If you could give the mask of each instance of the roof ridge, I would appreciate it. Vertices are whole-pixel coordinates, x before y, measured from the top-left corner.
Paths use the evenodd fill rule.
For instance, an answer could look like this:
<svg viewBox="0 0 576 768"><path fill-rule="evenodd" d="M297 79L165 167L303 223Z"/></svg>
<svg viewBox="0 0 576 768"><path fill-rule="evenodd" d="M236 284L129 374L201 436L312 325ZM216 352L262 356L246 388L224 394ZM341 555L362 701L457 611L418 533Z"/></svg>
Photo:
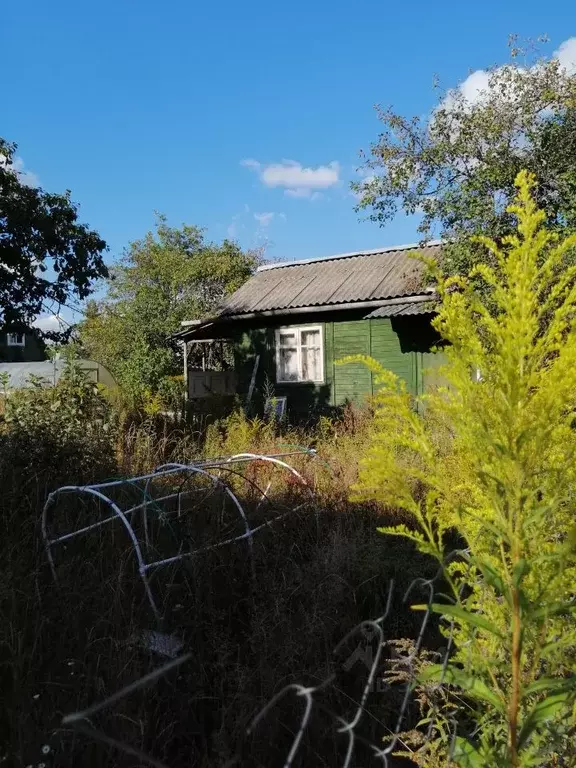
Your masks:
<svg viewBox="0 0 576 768"><path fill-rule="evenodd" d="M351 252L322 257L315 257L313 258L267 264L258 267L257 272L266 271L272 269L303 265L320 262L337 260L362 256L374 255L382 253L387 253L439 246L447 241L438 239L440 240L432 240L425 243L415 243Z"/></svg>

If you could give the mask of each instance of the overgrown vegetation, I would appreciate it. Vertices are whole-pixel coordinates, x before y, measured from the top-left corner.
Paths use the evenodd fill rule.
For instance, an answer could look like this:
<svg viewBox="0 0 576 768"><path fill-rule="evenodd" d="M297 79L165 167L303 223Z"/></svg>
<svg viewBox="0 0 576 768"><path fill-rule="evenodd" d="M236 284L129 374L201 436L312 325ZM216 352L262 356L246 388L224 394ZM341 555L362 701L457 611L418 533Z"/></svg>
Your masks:
<svg viewBox="0 0 576 768"><path fill-rule="evenodd" d="M230 242L210 244L197 227L171 228L161 216L154 232L132 244L111 274L104 300L89 304L75 345L67 347L65 372L54 387L34 378L27 389L12 390L7 376L0 381L0 559L0 763L32 766L284 766L301 724L303 699L281 700L248 735L247 724L287 683L310 685L318 696L291 766L342 765L349 744L343 719L361 705L367 714L355 732L357 765L372 765L375 745L390 744L390 766L576 766L575 598L576 364L575 167L576 79L554 62L517 63L491 70L486 89L472 104L461 90L445 94L425 125L386 111L384 133L373 148L360 202L382 223L401 208L423 214L421 232L427 238L436 225L446 239L442 263L426 262L442 303L433 324L444 340L440 387L415 401L402 380L365 357L382 387L366 407L351 406L307 429L246 413L243 402L183 410L180 350L172 336L182 320L207 315L257 267L261 257ZM186 513L169 519L158 505L146 546L160 560L191 546L202 548L201 557L172 563L151 581L161 595L162 620L157 622L146 599L132 549L121 527L102 526L89 536L58 543L58 583L53 582L38 531L41 508L52 489L147 473L165 462L187 463L246 452L262 454L287 453L314 493L314 507L300 505L294 475L273 486L274 470L261 460L242 473L220 467L254 523L265 523L248 558L245 540L210 549L233 531L219 482L199 482ZM87 297L96 279L106 276L103 240L82 224L68 195L51 195L23 183L13 165L15 147L0 139L0 315L9 328L23 329L49 304ZM138 642L147 630L175 633L191 655L182 666L84 716L70 730L62 716L102 701L159 666L154 650ZM384 652L366 701L362 696L370 663L351 664L353 643L333 653L340 639L363 622L385 616ZM56 523L60 533L83 527L107 513L103 505L77 493L60 502ZM112 394L88 381L73 361L78 353L107 364L121 386ZM130 483L117 490L130 501L150 492ZM163 492L184 485L165 477ZM288 512L269 526L268 512Z"/></svg>
<svg viewBox="0 0 576 768"><path fill-rule="evenodd" d="M475 74L466 87L444 91L437 85L437 105L427 117L401 115L391 108L379 110L382 133L366 155L364 179L355 185L360 198L359 208L368 210L371 218L384 226L400 210L408 214L421 213L419 228L423 239L444 238L443 267L446 274L466 273L478 261L492 262L491 255L470 236L488 234L496 240L514 231L514 219L505 206L514 194L514 181L521 168L534 173L536 181L533 192L538 205L545 213L547 226L565 234L574 232L576 204L576 77L565 69L558 60L537 58L532 49L524 50L511 38L511 62Z"/></svg>
<svg viewBox="0 0 576 768"><path fill-rule="evenodd" d="M430 574L430 560L417 554L410 542L391 549L375 530L382 514L370 505L350 505L347 492L356 475L356 463L367 442L370 412L349 410L338 421L323 421L315 436L319 459L294 461L318 493L317 514L296 512L255 540L256 588L244 545L229 547L164 572L154 587L171 593L163 629L176 632L193 652L193 659L146 691L142 690L91 718L90 727L169 766L219 766L229 761L248 766L283 763L300 716L298 703L287 702L248 739L244 730L254 715L287 681L316 683L336 668L332 650L353 625L383 613L390 581L397 581L387 633L391 637L414 636L420 621L402 606L402 594L415 574ZM155 627L134 571L133 557L121 530L101 529L103 534L76 540L57 552L59 585L53 583L38 541L38 518L46 494L58 484L94 482L118 473L127 475L172 459L188 461L204 456L229 455L248 449L265 453L286 452L309 442L313 435L235 414L196 433L172 431L159 436L157 420L130 427L131 437L122 433L98 390L77 380L73 363L59 385L51 390L34 389L8 395L0 445L4 471L8 469L18 439L23 441L17 461L18 472L4 472L0 507L3 577L0 587L0 644L3 649L0 757L17 764L49 763L60 766L130 766L143 764L120 749L60 728L62 715L103 699L162 663L153 655L126 642L136 632ZM304 739L296 765L335 765L345 753L346 739L336 733L333 721L318 712ZM159 532L158 550L169 554L181 548L183 538L218 534L223 512L222 497L214 497L187 520ZM337 687L324 695L324 704L343 715L358 698L365 674L362 664L350 673L338 669ZM364 737L378 744L384 726L392 727L403 692L381 699L372 696ZM94 519L99 510L77 499L60 509L61 525L81 525ZM259 514L251 486L237 478L234 486L252 515ZM272 489L274 504L293 503L290 484ZM90 421L103 437L95 444L86 433ZM41 457L32 447L35 441L47 449ZM343 662L354 649L354 642L343 649ZM72 402L59 409L64 393ZM248 477L259 482L259 467Z"/></svg>
<svg viewBox="0 0 576 768"><path fill-rule="evenodd" d="M9 375L3 375L0 384L3 388L2 401L2 428L0 432L0 473L5 491L17 490L20 486L24 487L32 480L50 486L73 475L88 476L92 472L99 475L113 472L115 467L114 450L116 438L116 419L110 404L95 384L87 380L83 371L69 357L62 377L56 386L47 386L47 382L38 377L32 377L29 388L10 390Z"/></svg>
<svg viewBox="0 0 576 768"><path fill-rule="evenodd" d="M447 363L441 371L447 386L423 398L427 418L418 416L401 380L370 362L380 378L372 443L362 462L355 499L373 498L412 515L413 523L381 527L383 534L413 541L421 553L434 557L440 565L449 591L431 607L440 616L455 651L448 663L428 666L421 677L449 688L452 707L428 712L436 736L422 750L424 766L428 749L437 755L440 742L443 765L484 766L572 765L576 761L573 712L576 701L574 610L575 555L574 490L576 463L574 396L576 385L576 267L567 265L576 244L576 235L560 241L542 226L547 214L537 208L531 195L536 181L524 171L517 178L518 197L507 211L517 218L518 233L504 239L502 247L486 237L480 242L492 253L495 267L479 265L465 275L444 280L434 264L442 305L434 324L445 340ZM454 549L451 531L460 535L462 544ZM478 279L484 284L485 293L476 286Z"/></svg>
<svg viewBox="0 0 576 768"><path fill-rule="evenodd" d="M25 331L40 313L58 311L62 305L87 298L93 288L94 281L108 274L103 259L106 244L97 233L78 221L78 208L71 200L70 193L54 194L27 183L18 170L15 156L16 146L0 137L0 324L17 332Z"/></svg>
<svg viewBox="0 0 576 768"><path fill-rule="evenodd" d="M466 275L445 279L434 264L442 305L434 324L446 342L442 386L416 406L401 380L371 362L382 386L370 407L345 409L340 418L320 420L313 433L235 412L227 418L170 426L156 413L131 422L70 361L58 385L4 393L0 445L3 491L0 507L3 577L0 588L3 706L0 727L8 736L1 753L14 763L40 763L42 746L55 765L135 765L147 760L172 766L283 765L301 717L297 703L286 701L248 738L245 726L287 682L316 685L337 670L305 732L294 765L336 765L347 750L333 719L359 700L365 675L362 664L351 672L331 655L340 638L359 623L384 613L390 582L395 584L385 629L386 649L377 687L369 697L356 758L368 766L372 753L362 745L390 743L408 682L415 685L394 749L396 764L479 766L573 765L574 761L574 539L573 494L576 452L573 394L576 388L576 268L569 263L576 236L561 240L542 226L545 218L530 195L535 180L524 172L518 179L518 198L509 211L518 219L518 233L500 245L484 237L496 266L478 265ZM166 609L162 628L181 637L194 656L176 672L104 709L90 725L97 739L61 729L61 715L104 699L158 665L154 655L128 641L137 633L154 626L126 539L111 527L58 551L59 585L52 582L37 534L39 512L48 492L62 483L84 483L148 470L170 459L182 462L242 452L283 453L314 442L317 459L293 459L316 493L314 511L296 512L268 529L255 542L253 570L242 545L213 550L187 563L174 564L155 583ZM227 531L223 500L211 491L188 518L156 526L156 555L168 557L187 543ZM253 482L266 481L257 465L245 477L230 480L255 519L265 519ZM61 524L82 526L98 511L77 498L60 509ZM429 623L414 658L423 613L402 603L409 586L411 599L441 620ZM294 488L287 482L270 492L274 506L294 505Z"/></svg>
<svg viewBox="0 0 576 768"><path fill-rule="evenodd" d="M85 319L78 328L80 341L84 356L97 360L108 368L121 386L125 396L140 406L156 394L169 399L170 378L181 374L183 365L181 347L170 335L181 330L180 321L201 318L215 311L219 302L245 282L261 261L262 253L252 250L243 251L236 243L226 240L220 244L207 242L201 228L185 225L180 228L170 227L163 216L159 216L155 231L130 244L121 260L112 268L104 300L88 302Z"/></svg>

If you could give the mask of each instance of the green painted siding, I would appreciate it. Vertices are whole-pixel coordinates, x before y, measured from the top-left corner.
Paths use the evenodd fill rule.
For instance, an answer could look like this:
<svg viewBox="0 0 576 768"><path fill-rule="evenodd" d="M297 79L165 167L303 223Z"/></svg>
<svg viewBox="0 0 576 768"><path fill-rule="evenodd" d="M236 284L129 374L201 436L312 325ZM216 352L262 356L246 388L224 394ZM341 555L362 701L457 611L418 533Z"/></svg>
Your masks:
<svg viewBox="0 0 576 768"><path fill-rule="evenodd" d="M324 324L324 369L325 383L328 393L328 401L330 406L335 405L334 390L335 373L334 358L334 323L328 322Z"/></svg>
<svg viewBox="0 0 576 768"><path fill-rule="evenodd" d="M25 346L9 346L7 343L7 335L6 331L0 329L0 361L5 362L39 362L47 359L44 345L36 335L35 333L31 331L25 334Z"/></svg>
<svg viewBox="0 0 576 768"><path fill-rule="evenodd" d="M369 320L371 329L371 356L387 369L391 370L406 381L410 393L416 395L418 391L418 353L411 349L402 349L402 339L392 326L392 321L387 318Z"/></svg>
<svg viewBox="0 0 576 768"><path fill-rule="evenodd" d="M375 388L370 371L362 364L335 365L335 361L350 355L360 354L370 356L406 380L410 393L420 394L425 387L423 369L436 361L429 351L432 344L429 320L423 317L395 319L349 319L349 314L340 313L337 317L324 322L316 320L299 323L295 318L265 327L238 329L234 338L235 367L238 378L238 391L241 396L247 395L256 355L260 355L253 403L257 410L261 405L266 377L272 383L277 396L287 396L290 414L300 417L351 401L360 402L373 393ZM323 327L324 345L324 383L295 383L283 384L276 381L275 329L291 325L302 327L313 325Z"/></svg>
<svg viewBox="0 0 576 768"><path fill-rule="evenodd" d="M372 392L371 372L363 364L350 363L334 366L333 401L335 405L340 405L348 401L360 401ZM370 355L370 320L365 320L334 323L334 361L350 355Z"/></svg>

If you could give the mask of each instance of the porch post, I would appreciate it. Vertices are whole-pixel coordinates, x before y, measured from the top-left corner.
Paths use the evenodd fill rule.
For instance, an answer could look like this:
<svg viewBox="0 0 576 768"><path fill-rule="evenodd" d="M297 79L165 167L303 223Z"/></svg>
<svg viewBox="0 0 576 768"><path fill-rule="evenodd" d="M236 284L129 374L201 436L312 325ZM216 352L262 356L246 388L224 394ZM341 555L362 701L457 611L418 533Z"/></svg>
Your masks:
<svg viewBox="0 0 576 768"><path fill-rule="evenodd" d="M185 390L184 397L185 403L189 398L188 370L188 343L185 339L183 342L183 350L184 372L184 384Z"/></svg>

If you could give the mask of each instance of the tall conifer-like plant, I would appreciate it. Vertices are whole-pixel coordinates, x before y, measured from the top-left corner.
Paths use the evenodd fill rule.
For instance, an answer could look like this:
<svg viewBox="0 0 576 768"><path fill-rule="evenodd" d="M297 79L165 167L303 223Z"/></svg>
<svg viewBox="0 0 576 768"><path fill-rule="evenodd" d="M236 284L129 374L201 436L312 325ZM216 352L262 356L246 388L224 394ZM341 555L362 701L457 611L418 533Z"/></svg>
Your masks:
<svg viewBox="0 0 576 768"><path fill-rule="evenodd" d="M453 652L447 664L428 667L425 677L447 686L463 706L454 737L446 740L446 763L462 766L531 766L576 765L574 706L576 701L576 324L576 267L571 266L576 235L561 242L543 227L544 213L536 208L532 195L534 178L522 171L516 179L517 195L509 210L517 219L517 233L506 238L501 247L487 237L481 241L493 255L493 268L481 263L468 274L444 279L433 263L442 305L433 323L446 342L441 388L424 396L424 414L413 403L402 380L366 358L380 384L371 447L362 464L355 497L375 499L410 513L414 524L381 528L383 534L406 537L441 564L448 593L431 606L453 638ZM462 540L461 548L454 552L455 532Z"/></svg>

